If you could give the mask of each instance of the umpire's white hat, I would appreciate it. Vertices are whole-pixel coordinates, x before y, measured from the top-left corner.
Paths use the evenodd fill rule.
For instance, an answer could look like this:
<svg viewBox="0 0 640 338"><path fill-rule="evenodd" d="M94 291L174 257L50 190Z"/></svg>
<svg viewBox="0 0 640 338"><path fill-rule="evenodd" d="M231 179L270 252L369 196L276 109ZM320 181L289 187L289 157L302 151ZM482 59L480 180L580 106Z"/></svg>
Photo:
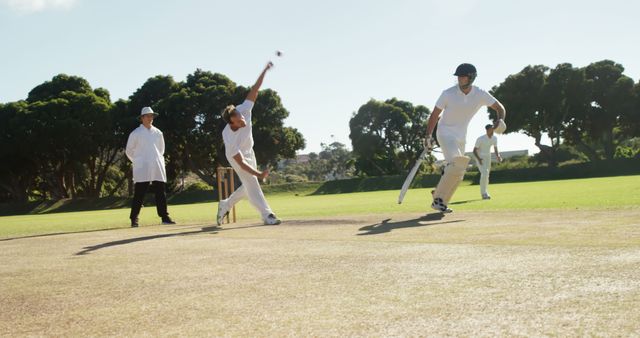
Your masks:
<svg viewBox="0 0 640 338"><path fill-rule="evenodd" d="M141 117L148 114L153 114L155 116L159 115L153 111L151 107L143 107L141 111L140 116Z"/></svg>

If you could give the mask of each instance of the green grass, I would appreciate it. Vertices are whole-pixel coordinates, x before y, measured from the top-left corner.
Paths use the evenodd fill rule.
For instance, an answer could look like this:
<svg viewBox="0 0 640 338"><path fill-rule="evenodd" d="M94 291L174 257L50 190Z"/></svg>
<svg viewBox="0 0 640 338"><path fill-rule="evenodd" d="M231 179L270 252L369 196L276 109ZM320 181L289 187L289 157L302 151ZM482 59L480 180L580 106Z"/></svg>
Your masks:
<svg viewBox="0 0 640 338"><path fill-rule="evenodd" d="M640 206L640 176L621 176L614 177L519 183L497 184L490 185L489 189L494 199L485 202L479 198L479 185L465 185L458 189L451 206L455 211L549 209L601 209ZM303 195L286 192L268 194L267 198L273 210L284 220L303 217L326 217L346 215L424 212L428 210L430 189L413 189L408 192L402 205L396 203L399 191L395 190L333 195ZM10 237L57 233L75 232L128 227L129 208L121 209L0 217L0 237ZM170 205L169 209L171 216L181 224L214 224L217 205L216 202L176 205ZM246 201L242 201L237 207L238 220L258 220L258 215ZM141 213L141 226L158 224L159 220L154 207L144 207Z"/></svg>

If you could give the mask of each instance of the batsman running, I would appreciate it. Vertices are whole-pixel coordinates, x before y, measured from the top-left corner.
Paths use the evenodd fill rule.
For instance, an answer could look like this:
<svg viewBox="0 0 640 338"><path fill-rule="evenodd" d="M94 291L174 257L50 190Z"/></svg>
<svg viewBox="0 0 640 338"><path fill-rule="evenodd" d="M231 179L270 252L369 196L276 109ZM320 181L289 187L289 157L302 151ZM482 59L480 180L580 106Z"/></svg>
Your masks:
<svg viewBox="0 0 640 338"><path fill-rule="evenodd" d="M282 221L276 217L269 206L261 189L258 179L264 179L269 175L269 170L259 171L253 147L254 143L252 132L252 109L266 73L273 65L270 61L262 71L243 103L237 106L229 105L222 112L222 118L227 124L222 133L226 158L237 174L242 184L239 188L226 199L219 201L217 215L217 224L221 225L224 217L234 205L243 198L247 197L251 205L260 213L265 225L278 225Z"/></svg>
<svg viewBox="0 0 640 338"><path fill-rule="evenodd" d="M450 213L449 202L458 186L464 177L470 158L464 155L467 129L472 118L482 106L488 106L497 112L498 119L495 123L495 132L501 135L506 129L505 119L506 112L502 104L486 91L472 85L477 76L477 70L472 64L464 63L458 66L454 74L457 78L458 84L443 91L438 99L427 124L427 133L424 142L425 149L432 150L436 144L432 136L437 122L437 139L446 162L446 166L437 186L432 195L433 200L430 208L445 213Z"/></svg>

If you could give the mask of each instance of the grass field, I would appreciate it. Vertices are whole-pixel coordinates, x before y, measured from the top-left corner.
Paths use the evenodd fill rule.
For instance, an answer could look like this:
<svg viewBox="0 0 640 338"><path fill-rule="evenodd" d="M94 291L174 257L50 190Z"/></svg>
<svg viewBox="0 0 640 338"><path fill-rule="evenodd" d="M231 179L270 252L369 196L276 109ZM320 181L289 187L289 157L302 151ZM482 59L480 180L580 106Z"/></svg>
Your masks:
<svg viewBox="0 0 640 338"><path fill-rule="evenodd" d="M490 191L494 198L489 201L484 201L479 198L479 187L475 185L460 186L450 206L457 211L500 210L563 209L598 209L631 207L640 205L640 176L620 176L615 177L520 183L496 184L490 186ZM380 191L374 192L313 196L309 195L299 196L289 193L272 194L267 196L272 209L283 219L295 217L324 217L365 214L386 214L428 211L427 205L430 189L410 189L402 205L396 204L399 191ZM23 236L53 233L95 230L128 227L129 209L110 210L0 217L0 237ZM181 224L214 224L217 202L170 206L169 210L173 218ZM258 215L247 202L243 201L237 207L238 221L258 220ZM159 220L154 207L144 207L141 213L141 225L149 225L158 224Z"/></svg>
<svg viewBox="0 0 640 338"><path fill-rule="evenodd" d="M267 199L285 221L281 226L262 226L247 203L239 206L240 222L222 227L213 226L215 203L173 206L169 209L180 225L158 226L154 208L144 208L142 228L128 229L128 209L6 217L0 219L0 336L477 336L640 336L640 176L630 176L549 182L491 185L492 201L479 200L478 186L462 186L456 196L453 215L426 212L427 190L410 190L403 205L396 205L397 191L318 196L270 195Z"/></svg>

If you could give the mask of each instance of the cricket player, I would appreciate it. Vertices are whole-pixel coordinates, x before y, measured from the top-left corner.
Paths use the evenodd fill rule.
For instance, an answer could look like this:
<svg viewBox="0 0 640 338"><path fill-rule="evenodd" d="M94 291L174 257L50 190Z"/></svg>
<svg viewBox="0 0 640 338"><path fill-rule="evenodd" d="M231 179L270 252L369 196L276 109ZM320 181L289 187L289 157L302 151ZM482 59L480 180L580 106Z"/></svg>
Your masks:
<svg viewBox="0 0 640 338"><path fill-rule="evenodd" d="M462 179L471 158L464 155L467 129L470 122L473 117L482 106L489 106L497 112L498 119L495 124L496 132L503 133L507 126L504 121L506 112L502 104L495 99L490 93L472 85L477 76L477 70L472 64L464 63L458 66L454 74L457 78L457 85L443 91L437 101L427 124L427 135L424 141L425 148L433 149L436 144L432 136L437 123L437 139L442 151L446 164L443 174L432 196L433 200L430 208L445 213L453 212L448 206L450 200Z"/></svg>
<svg viewBox="0 0 640 338"><path fill-rule="evenodd" d="M130 213L131 227L138 227L138 216L143 203L144 197L150 185L154 192L158 217L160 216L163 224L176 224L169 216L165 191L166 175L164 156L165 146L163 134L159 129L153 126L153 121L157 114L149 107L143 107L140 116L141 125L130 133L126 147L126 155L132 163L133 167L134 195Z"/></svg>
<svg viewBox="0 0 640 338"><path fill-rule="evenodd" d="M497 137L494 133L493 125L487 124L485 127L486 133L477 138L473 152L480 172L480 189L482 198L486 200L491 198L487 191L491 166L491 146L494 147L496 158L498 162L502 161L497 145L498 141Z"/></svg>
<svg viewBox="0 0 640 338"><path fill-rule="evenodd" d="M242 185L226 199L219 201L217 215L217 224L221 225L224 217L235 204L243 198L247 197L251 205L260 213L265 225L279 225L282 221L277 218L269 206L261 189L258 179L264 179L269 175L269 170L259 171L255 155L253 150L254 142L252 134L252 109L266 73L273 65L270 61L262 71L253 87L252 87L243 103L237 106L229 105L222 111L222 118L227 124L222 133L225 149L225 156L239 177Z"/></svg>

